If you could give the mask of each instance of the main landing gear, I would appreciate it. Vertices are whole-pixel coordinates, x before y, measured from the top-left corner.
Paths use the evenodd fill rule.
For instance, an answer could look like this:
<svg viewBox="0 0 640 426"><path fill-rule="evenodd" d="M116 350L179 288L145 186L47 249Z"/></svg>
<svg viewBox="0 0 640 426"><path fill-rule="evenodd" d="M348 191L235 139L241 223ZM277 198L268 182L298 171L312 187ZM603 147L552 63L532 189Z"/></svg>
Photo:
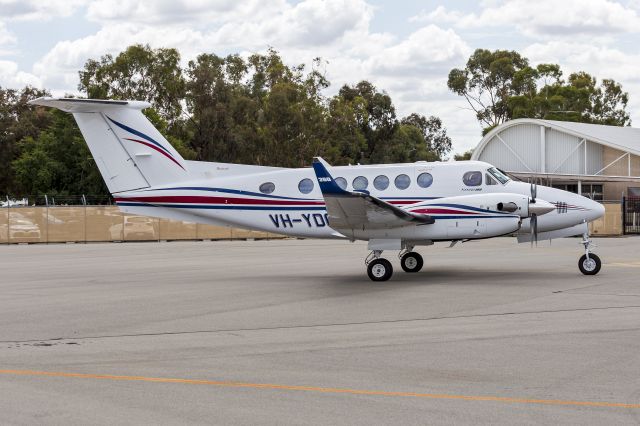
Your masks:
<svg viewBox="0 0 640 426"><path fill-rule="evenodd" d="M583 240L579 243L584 246L585 254L580 257L578 264L578 266L581 272L586 275L596 275L600 271L601 267L601 261L599 257L595 254L590 252L591 247L595 246L590 239L588 233L583 234Z"/></svg>
<svg viewBox="0 0 640 426"><path fill-rule="evenodd" d="M386 281L390 279L393 274L393 266L387 259L381 258L382 250L373 250L365 260L365 264L367 265L367 274L372 281ZM399 253L399 257L402 269L406 272L411 273L420 271L424 263L422 256L418 253L408 250L404 250Z"/></svg>
<svg viewBox="0 0 640 426"><path fill-rule="evenodd" d="M401 266L404 271L410 273L419 272L422 268L424 263L422 256L418 253L407 250L399 252L399 258L401 262Z"/></svg>

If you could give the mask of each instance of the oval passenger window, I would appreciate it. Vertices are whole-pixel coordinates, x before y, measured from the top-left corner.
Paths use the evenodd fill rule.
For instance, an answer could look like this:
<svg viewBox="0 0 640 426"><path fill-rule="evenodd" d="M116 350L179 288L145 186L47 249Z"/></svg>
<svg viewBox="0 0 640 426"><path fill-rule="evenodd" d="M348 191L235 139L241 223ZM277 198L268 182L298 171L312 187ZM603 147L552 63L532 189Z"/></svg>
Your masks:
<svg viewBox="0 0 640 426"><path fill-rule="evenodd" d="M410 179L408 175L404 174L401 174L396 177L394 181L395 185L397 188L402 190L407 189L410 185Z"/></svg>
<svg viewBox="0 0 640 426"><path fill-rule="evenodd" d="M354 190L366 190L368 186L368 181L366 177L362 176L358 176L353 180L352 185Z"/></svg>
<svg viewBox="0 0 640 426"><path fill-rule="evenodd" d="M469 186L480 186L482 183L482 173L479 171L470 171L463 174L463 181L464 185Z"/></svg>
<svg viewBox="0 0 640 426"><path fill-rule="evenodd" d="M266 182L262 184L261 184L259 188L260 192L264 193L265 194L270 194L274 192L275 188L275 184L271 182Z"/></svg>
<svg viewBox="0 0 640 426"><path fill-rule="evenodd" d="M417 182L420 187L423 188L427 188L432 185L433 181L433 177L430 173L424 172L426 173L421 173L417 178Z"/></svg>
<svg viewBox="0 0 640 426"><path fill-rule="evenodd" d="M342 177L338 177L334 179L335 182L341 189L346 190L347 186L347 180Z"/></svg>
<svg viewBox="0 0 640 426"><path fill-rule="evenodd" d="M387 176L383 175L379 175L374 179L373 183L374 187L378 190L384 190L388 188L389 184L389 179Z"/></svg>
<svg viewBox="0 0 640 426"><path fill-rule="evenodd" d="M300 181L298 185L298 188L301 193L306 194L310 193L313 189L314 188L314 184L312 180L307 178L305 178Z"/></svg>

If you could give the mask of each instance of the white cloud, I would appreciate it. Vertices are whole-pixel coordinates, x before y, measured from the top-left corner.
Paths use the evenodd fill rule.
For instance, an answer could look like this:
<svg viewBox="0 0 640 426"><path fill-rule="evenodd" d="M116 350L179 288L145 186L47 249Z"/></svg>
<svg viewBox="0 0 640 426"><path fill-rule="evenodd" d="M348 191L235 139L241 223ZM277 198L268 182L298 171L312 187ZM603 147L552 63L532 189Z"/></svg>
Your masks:
<svg viewBox="0 0 640 426"><path fill-rule="evenodd" d="M29 85L41 88L43 87L42 82L38 77L32 74L21 71L18 70L18 65L12 61L6 61L0 60L0 87L9 88L20 88Z"/></svg>
<svg viewBox="0 0 640 426"><path fill-rule="evenodd" d="M398 78L409 76L422 78L435 75L440 77L447 74L451 66L465 60L470 52L470 48L452 29L444 30L434 25L428 25L412 33L404 40L397 44L379 50L378 54L372 57L370 61L373 71L382 74L390 74Z"/></svg>
<svg viewBox="0 0 640 426"><path fill-rule="evenodd" d="M554 38L561 36L583 35L597 38L605 34L617 34L625 32L640 32L640 18L635 9L609 0L543 0L532 2L525 0L513 0L497 3L493 2L486 4L480 12L465 14L455 11L450 11L441 5L431 12L423 11L413 19L429 22L449 22L460 28L476 28L501 26L516 27L522 34L532 37Z"/></svg>
<svg viewBox="0 0 640 426"><path fill-rule="evenodd" d="M101 56L109 53L116 54L133 44L151 42L152 47L185 47L186 53L193 52L193 46L202 46L202 34L187 28L173 28L155 29L147 27L141 28L134 24L119 24L105 27L93 35L75 40L58 42L43 58L34 64L34 73L40 76L44 83L53 90L75 90L78 83L78 71L82 69L86 61L91 58L97 59Z"/></svg>
<svg viewBox="0 0 640 426"><path fill-rule="evenodd" d="M137 22L118 23L117 15L112 13L113 21L107 19L97 33L78 39L58 42L45 56L34 65L34 72L42 77L43 81L54 90L60 87L76 87L78 79L77 74L88 58L97 58L107 53L116 54L133 43L147 43L154 47L175 47L180 51L185 61L205 51L214 53L263 51L269 46L277 47L288 61L310 62L313 57L320 56L327 58L343 55L346 48L352 54L371 53L390 40L385 35L369 34L368 27L373 11L364 1L323 0L307 0L293 6L278 0L273 0L274 4L282 4L281 9L271 9L245 17L252 9L250 4L244 4L241 13L234 9L228 11L223 24L206 27L193 26L177 21L167 26L163 22L173 10L166 2L121 3L130 9L113 8L124 16L131 12L134 20L143 18L148 12L147 23ZM95 18L100 10L102 19L106 19L107 3L97 2L88 9ZM186 10L197 14L202 2L184 0Z"/></svg>
<svg viewBox="0 0 640 426"><path fill-rule="evenodd" d="M2 18L8 20L36 20L45 21L57 17L64 17L69 16L75 12L78 8L86 4L89 0L0 0L0 10L2 10Z"/></svg>
<svg viewBox="0 0 640 426"><path fill-rule="evenodd" d="M524 1L484 0L471 8L476 11L460 11L446 3L408 19L414 29L407 35L391 24L384 32L373 32L371 24L377 9L365 0L93 0L12 1L0 0L0 56L4 46L17 46L15 37L1 21L10 22L11 30L22 21L32 19L44 20L72 14L86 8L86 20L100 26L83 37L59 41L32 66L31 73L21 71L14 62L0 61L0 85L20 87L27 82L48 88L55 94L75 91L78 83L78 72L89 58L97 59L107 53L116 54L133 43L147 43L154 47L175 47L182 53L183 63L203 52L224 54L237 52L245 56L255 52L265 52L268 46L275 47L289 64L310 63L317 55L327 60L326 73L332 85L326 94L333 95L344 84L352 84L365 79L391 94L400 117L412 112L440 116L454 140L455 152L473 147L480 140L480 128L473 112L468 110L464 100L448 91L446 80L450 69L463 66L474 47L516 49L529 58L533 64L544 62L558 63L566 73L583 69L599 78L615 78L631 95L630 111L640 111L640 78L636 71L640 65L640 52L633 41L639 37L640 19L633 2L617 3L608 0ZM41 37L56 37L43 29Z"/></svg>
<svg viewBox="0 0 640 426"><path fill-rule="evenodd" d="M7 45L9 45L14 44L17 40L14 34L9 31L6 26L3 22L0 22L0 47Z"/></svg>
<svg viewBox="0 0 640 426"><path fill-rule="evenodd" d="M240 2L233 0L141 0L137 1L125 0L98 0L90 3L87 12L87 18L92 21L103 23L126 23L165 24L174 25L186 22L202 22L207 23L224 21L228 16L229 12L240 10L249 13L255 8L258 2L254 0L247 2Z"/></svg>

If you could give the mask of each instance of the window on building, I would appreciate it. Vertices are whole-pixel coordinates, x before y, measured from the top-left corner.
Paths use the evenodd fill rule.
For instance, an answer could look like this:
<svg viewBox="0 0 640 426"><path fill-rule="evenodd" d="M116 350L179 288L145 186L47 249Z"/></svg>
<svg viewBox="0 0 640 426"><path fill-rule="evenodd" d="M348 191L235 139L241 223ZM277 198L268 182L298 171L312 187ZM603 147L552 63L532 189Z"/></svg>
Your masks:
<svg viewBox="0 0 640 426"><path fill-rule="evenodd" d="M603 184L588 184L582 183L581 187L582 191L582 196L589 198L596 201L603 201Z"/></svg>
<svg viewBox="0 0 640 426"><path fill-rule="evenodd" d="M261 184L259 188L260 192L264 193L265 194L270 194L274 192L275 188L275 184L271 182L266 182L262 184Z"/></svg>
<svg viewBox="0 0 640 426"><path fill-rule="evenodd" d="M366 177L362 176L358 176L353 180L352 185L354 190L366 190L368 186L368 181Z"/></svg>
<svg viewBox="0 0 640 426"><path fill-rule="evenodd" d="M402 190L407 189L410 185L411 181L408 175L404 174L401 174L396 177L394 181L395 185L397 188Z"/></svg>
<svg viewBox="0 0 640 426"><path fill-rule="evenodd" d="M314 182L310 179L306 178L304 179L303 179L299 182L298 187L299 191L304 194L308 194L312 191L314 187Z"/></svg>
<svg viewBox="0 0 640 426"><path fill-rule="evenodd" d="M417 182L420 187L423 188L427 188L431 186L433 182L433 178L431 174L426 172L425 173L421 173L417 178Z"/></svg>
<svg viewBox="0 0 640 426"><path fill-rule="evenodd" d="M387 189L389 185L389 179L387 176L383 175L379 175L374 179L373 184L376 189L381 191Z"/></svg>
<svg viewBox="0 0 640 426"><path fill-rule="evenodd" d="M482 172L478 171L470 171L463 174L463 181L464 185L469 186L480 186L482 183Z"/></svg>
<svg viewBox="0 0 640 426"><path fill-rule="evenodd" d="M341 189L346 190L347 186L347 180L342 177L338 177L334 179L336 184L341 188Z"/></svg>

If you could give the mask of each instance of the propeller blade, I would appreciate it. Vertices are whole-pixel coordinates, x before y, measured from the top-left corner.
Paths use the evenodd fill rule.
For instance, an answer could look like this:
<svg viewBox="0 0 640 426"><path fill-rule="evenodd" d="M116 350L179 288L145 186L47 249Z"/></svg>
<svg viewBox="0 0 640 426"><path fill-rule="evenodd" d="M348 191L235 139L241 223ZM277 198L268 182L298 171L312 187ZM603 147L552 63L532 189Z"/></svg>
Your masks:
<svg viewBox="0 0 640 426"><path fill-rule="evenodd" d="M532 214L530 218L530 222L531 242L531 246L532 248L535 240L536 247L537 245L538 233L537 220L537 216L534 212L534 214Z"/></svg>
<svg viewBox="0 0 640 426"><path fill-rule="evenodd" d="M531 203L535 203L536 202L537 194L537 183L531 183L530 185L531 199Z"/></svg>

